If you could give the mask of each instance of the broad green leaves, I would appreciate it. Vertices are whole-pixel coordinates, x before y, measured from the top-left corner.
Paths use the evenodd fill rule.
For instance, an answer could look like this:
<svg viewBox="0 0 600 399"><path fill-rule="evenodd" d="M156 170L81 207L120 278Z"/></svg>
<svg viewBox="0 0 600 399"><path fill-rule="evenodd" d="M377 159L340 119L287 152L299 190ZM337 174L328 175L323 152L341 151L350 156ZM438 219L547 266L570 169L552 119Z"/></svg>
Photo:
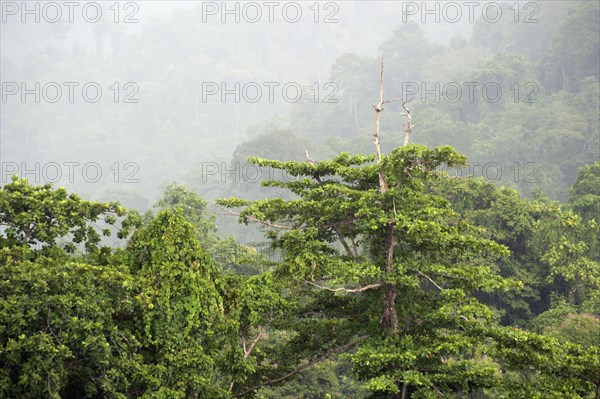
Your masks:
<svg viewBox="0 0 600 399"><path fill-rule="evenodd" d="M120 324L119 319L133 316L135 283L124 267L104 267L71 262L62 264L52 261L37 262L22 261L3 264L0 271L0 361L3 365L0 375L0 396L10 398L62 397L66 398L101 397L123 398L128 389L128 376L138 363L136 353L140 348L139 341L129 328Z"/></svg>
<svg viewBox="0 0 600 399"><path fill-rule="evenodd" d="M111 227L117 223L118 217L122 222L117 234L118 238L126 238L130 229L138 223L135 215L127 215L124 209L116 203L102 203L85 201L75 194L68 194L64 188L55 189L49 184L42 186L31 186L27 180L14 178L11 182L0 189L0 225L5 226L5 237L0 237L0 247L9 247L24 245L48 250L59 246L68 252L74 252L80 243L87 253L109 253L109 249L101 245L102 237L111 235Z"/></svg>

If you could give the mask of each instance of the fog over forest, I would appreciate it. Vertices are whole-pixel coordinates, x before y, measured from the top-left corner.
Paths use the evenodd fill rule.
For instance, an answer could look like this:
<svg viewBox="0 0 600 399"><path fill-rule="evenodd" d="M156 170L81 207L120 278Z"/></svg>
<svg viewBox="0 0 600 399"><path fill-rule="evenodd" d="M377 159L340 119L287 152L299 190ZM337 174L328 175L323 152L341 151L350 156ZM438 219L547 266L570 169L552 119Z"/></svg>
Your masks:
<svg viewBox="0 0 600 399"><path fill-rule="evenodd" d="M302 160L305 149L299 141L310 140L312 148L306 148L322 157L351 148L357 152L370 153L373 119L371 106L378 97L378 56L387 56L386 94L411 98L417 127L412 141L432 146L453 144L478 166L472 172L504 184L521 189L528 196L532 189L543 189L550 197L565 200L567 188L574 182L577 168L598 158L597 119L586 119L585 110L575 106L576 115L556 103L577 95L583 78L597 75L595 53L587 54L598 42L577 48L560 44L568 33L559 30L572 3L567 1L521 2L519 10L507 3L500 9L487 3L456 7L440 1L427 6L412 2L334 2L286 4L150 1L131 3L100 2L101 11L92 6L49 7L43 2L30 7L31 14L18 3L5 2L2 27L2 178L5 183L15 172L38 182L53 181L95 199L121 198L124 203L142 210L154 201L170 181L185 182L204 195L215 198L229 192L236 180L244 180L241 171L221 176L221 172L236 168L234 154L252 145L256 137L280 130L290 139L288 149L263 147L260 151L282 160ZM382 123L387 145L403 135L397 115L401 105L392 104ZM555 134L536 132L519 119L529 116L528 108ZM573 57L578 50L585 59L564 66L562 57ZM213 161L218 167L219 179L213 179ZM569 133L560 130L567 123ZM559 99L557 91L566 89Z"/></svg>
<svg viewBox="0 0 600 399"><path fill-rule="evenodd" d="M0 281L0 318L0 397L305 398L600 398L600 244L600 3L596 1L144 1L0 1L0 264L6 264ZM35 336L43 311L29 317L26 309L43 309L44 295L78 296L80 283L84 306L73 314L102 326L97 336L76 330L67 304L55 333L45 332L50 353L44 371L28 369L45 350L41 338L19 348L17 336ZM179 331L186 337L203 336L200 344L167 340ZM444 300L465 312L450 321ZM100 338L108 349L85 351ZM35 281L47 281L48 289L38 296ZM486 326L459 326L463 317ZM97 300L109 313L85 307ZM170 281L152 284L155 272ZM88 368L70 365L80 359Z"/></svg>

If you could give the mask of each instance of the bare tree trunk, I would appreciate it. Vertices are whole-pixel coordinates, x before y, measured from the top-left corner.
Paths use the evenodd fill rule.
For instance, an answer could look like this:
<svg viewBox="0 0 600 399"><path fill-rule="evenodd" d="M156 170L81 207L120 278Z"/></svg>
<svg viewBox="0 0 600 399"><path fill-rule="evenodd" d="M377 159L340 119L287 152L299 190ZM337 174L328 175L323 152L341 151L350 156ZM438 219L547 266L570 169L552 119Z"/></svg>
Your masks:
<svg viewBox="0 0 600 399"><path fill-rule="evenodd" d="M397 294L397 289L394 284L389 283L384 285L382 302L383 308L382 316L380 320L380 326L384 334L396 334L398 325L395 301ZM373 106L376 113L374 138L374 142L376 149L376 160L379 167L379 182L381 194L388 191L388 186L381 165L380 132L380 114L383 110L383 104L393 101L397 101L399 99L383 100L384 67L384 62L382 57L381 63L380 82L379 102ZM394 241L393 234L395 221L389 221L386 229L385 236L386 263L385 268L387 274L391 274L393 270L392 261L393 263Z"/></svg>
<svg viewBox="0 0 600 399"><path fill-rule="evenodd" d="M381 63L380 84L380 92L379 101L377 105L373 106L375 110L376 114L375 123L374 142L376 150L376 160L378 165L381 165L381 159L380 136L380 112L383 111L382 106L384 102L383 97L383 90L384 68L384 62L382 57ZM380 190L382 193L386 192L388 188L383 172L380 166L379 171L379 178Z"/></svg>
<svg viewBox="0 0 600 399"><path fill-rule="evenodd" d="M410 136L412 132L412 127L414 126L412 123L412 116L410 111L406 105L410 100L406 101L403 101L402 106L406 112L400 114L407 117L407 125L403 127L404 133L404 141L403 145L406 146L409 142Z"/></svg>

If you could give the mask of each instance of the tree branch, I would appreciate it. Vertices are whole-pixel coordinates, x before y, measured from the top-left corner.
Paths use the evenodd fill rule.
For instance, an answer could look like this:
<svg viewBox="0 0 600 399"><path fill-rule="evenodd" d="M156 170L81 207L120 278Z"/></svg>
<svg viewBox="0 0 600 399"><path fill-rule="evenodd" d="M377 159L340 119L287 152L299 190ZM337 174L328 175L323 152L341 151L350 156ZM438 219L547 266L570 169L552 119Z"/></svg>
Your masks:
<svg viewBox="0 0 600 399"><path fill-rule="evenodd" d="M334 224L333 227L339 240L350 257L358 257L353 254L351 249L342 234L338 224Z"/></svg>
<svg viewBox="0 0 600 399"><path fill-rule="evenodd" d="M384 61L382 56L381 62L379 102L375 105L373 107L376 113L375 125L374 140L375 147L376 151L376 160L379 167L381 163L380 132L380 113L383 109L382 105L384 104L383 93L384 71ZM381 192L386 192L388 188L383 172L380 167L379 174L379 180L380 188Z"/></svg>
<svg viewBox="0 0 600 399"><path fill-rule="evenodd" d="M344 287L336 288L331 288L319 285L313 282L307 280L303 280L304 282L317 288L334 292L338 292L342 291L348 293L357 293L366 291L370 289L374 289L383 286L382 282L371 284L357 288L352 289L342 288Z"/></svg>
<svg viewBox="0 0 600 399"><path fill-rule="evenodd" d="M406 105L409 102L413 100L411 98L410 100L404 101L402 102L402 106L406 112L401 114L402 115L407 117L407 124L405 127L403 124L404 136L404 144L402 145L406 146L407 145L409 141L410 135L412 133L412 129L414 126L412 123L412 116L410 111Z"/></svg>
<svg viewBox="0 0 600 399"><path fill-rule="evenodd" d="M242 348L244 353L243 357L244 361L248 359L251 353L261 338L267 326L271 324L273 320L273 312L271 308L269 315L268 323L261 326L260 327L258 332L248 348L247 349L246 342L246 337L242 335L241 337L242 341ZM232 390L235 384L235 380L232 380L229 387L230 392Z"/></svg>
<svg viewBox="0 0 600 399"><path fill-rule="evenodd" d="M242 342L244 354L243 359L246 360L250 355L252 351L261 338L267 326L268 325L263 325L261 326L260 326L259 330L256 336L250 344L250 345L247 349L246 346L246 337L242 335Z"/></svg>
<svg viewBox="0 0 600 399"><path fill-rule="evenodd" d="M401 96L400 98L394 98L387 100L382 101L382 104L398 101L402 100Z"/></svg>
<svg viewBox="0 0 600 399"><path fill-rule="evenodd" d="M305 156L307 160L307 164L308 162L312 167L315 163L314 160L311 158L307 150L305 150Z"/></svg>
<svg viewBox="0 0 600 399"><path fill-rule="evenodd" d="M250 215L243 216L252 222L253 222L265 225L265 226L282 229L287 230L291 230L295 228L290 226L285 226L276 224L261 220ZM218 207L226 211L228 213L222 215L231 215L239 217L240 213L232 211L233 210L223 207L222 205L216 204Z"/></svg>
<svg viewBox="0 0 600 399"><path fill-rule="evenodd" d="M428 276L420 271L417 270L417 273L429 280L433 285L441 291L443 291L443 288L439 285L432 279Z"/></svg>
<svg viewBox="0 0 600 399"><path fill-rule="evenodd" d="M334 223L332 226L337 235L338 239L350 257L358 258L358 255L356 251L353 253L350 247L346 241L344 237L340 228L339 223ZM313 159L310 156L307 150L305 150L306 161L309 165L313 166L315 163ZM315 181L320 184L323 182L318 174L314 174L313 177Z"/></svg>
<svg viewBox="0 0 600 399"><path fill-rule="evenodd" d="M358 246L355 239L354 234L352 237L351 235L351 240L352 246L354 253L355 256L358 260L359 256L358 251Z"/></svg>
<svg viewBox="0 0 600 399"><path fill-rule="evenodd" d="M339 352L345 351L349 349L358 343L369 336L362 336L351 342L339 346L331 349L327 351L322 355L313 359L289 372L277 378L270 380L264 382L247 389L239 393L232 395L235 397L239 397L243 396L264 386L268 386L282 381L318 363Z"/></svg>

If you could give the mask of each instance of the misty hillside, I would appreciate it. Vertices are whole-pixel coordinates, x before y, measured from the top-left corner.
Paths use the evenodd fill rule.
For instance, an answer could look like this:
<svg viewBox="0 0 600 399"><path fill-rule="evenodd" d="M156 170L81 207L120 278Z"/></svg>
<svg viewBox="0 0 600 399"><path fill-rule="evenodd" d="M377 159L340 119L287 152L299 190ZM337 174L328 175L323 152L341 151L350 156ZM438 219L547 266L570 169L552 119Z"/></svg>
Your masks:
<svg viewBox="0 0 600 399"><path fill-rule="evenodd" d="M390 1L228 2L147 0L104 2L0 1L0 365L0 398L254 398L259 399L600 398L600 5L597 1L435 2Z"/></svg>

